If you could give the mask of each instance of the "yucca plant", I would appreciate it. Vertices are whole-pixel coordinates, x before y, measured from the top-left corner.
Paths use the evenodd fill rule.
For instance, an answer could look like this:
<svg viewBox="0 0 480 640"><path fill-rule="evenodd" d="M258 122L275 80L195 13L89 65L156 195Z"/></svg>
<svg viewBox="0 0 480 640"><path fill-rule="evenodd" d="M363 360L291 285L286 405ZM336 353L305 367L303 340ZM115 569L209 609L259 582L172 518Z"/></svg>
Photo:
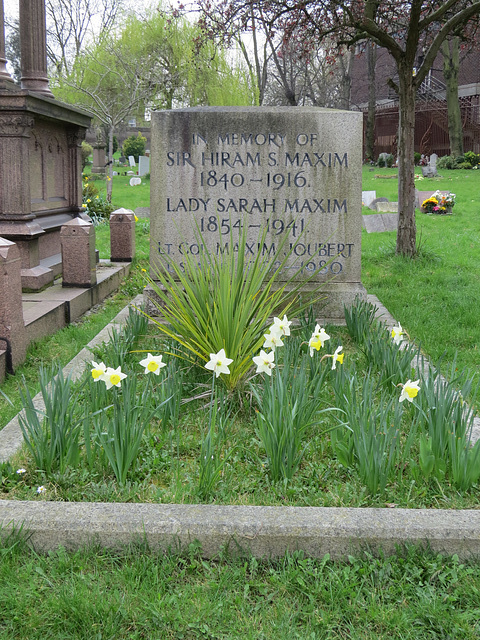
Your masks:
<svg viewBox="0 0 480 640"><path fill-rule="evenodd" d="M159 311L159 318L150 318L157 326L160 331L182 344L191 354L193 359L198 358L203 363L209 360L210 354L224 350L228 357L233 358L229 376L221 376L228 389L234 389L245 379L252 365L252 358L261 348L270 319L274 314L295 316L319 300L318 286L306 301L300 298L301 289L315 276L316 272L299 281L294 276L287 281L279 282L279 277L294 249L286 250L287 235L277 247L277 256L262 255L260 251L251 261L246 257L246 227L245 223L237 244L231 233L229 247L220 244L218 255L211 254L197 228L197 242L200 248L199 254L194 256L184 255L183 269L174 262L168 262L160 255L161 266L149 281L157 299L152 301ZM266 237L266 230L258 239L261 247ZM279 261L278 256L284 254L284 259Z"/></svg>

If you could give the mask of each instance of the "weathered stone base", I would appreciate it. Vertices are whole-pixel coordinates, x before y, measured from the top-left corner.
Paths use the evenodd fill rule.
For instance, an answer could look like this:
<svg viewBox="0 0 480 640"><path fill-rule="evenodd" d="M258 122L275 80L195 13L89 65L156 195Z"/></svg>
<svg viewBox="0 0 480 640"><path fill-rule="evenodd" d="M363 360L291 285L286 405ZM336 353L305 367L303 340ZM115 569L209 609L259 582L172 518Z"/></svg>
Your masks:
<svg viewBox="0 0 480 640"><path fill-rule="evenodd" d="M400 544L411 543L423 544L438 553L457 554L462 560L480 556L480 511L410 509L291 507L93 503L74 503L35 501L6 501L0 501L0 529L4 531L23 528L34 548L44 552L62 546L71 551L95 543L107 548L119 549L135 541L146 542L151 550L174 551L184 549L194 541L200 542L203 558L213 558L225 549L234 556L249 553L264 559L281 557L287 552L302 550L310 557L321 558L328 553L334 560L367 550L374 553L394 554Z"/></svg>
<svg viewBox="0 0 480 640"><path fill-rule="evenodd" d="M343 283L332 281L323 285L320 293L316 292L317 285L308 285L303 288L302 297L308 301L309 296L313 300L313 308L316 319L319 323L324 324L345 325L344 306L352 306L356 298L366 299L367 293L365 287L360 283ZM144 290L144 307L147 314L154 317L159 315L158 307L162 307L162 301L149 284Z"/></svg>

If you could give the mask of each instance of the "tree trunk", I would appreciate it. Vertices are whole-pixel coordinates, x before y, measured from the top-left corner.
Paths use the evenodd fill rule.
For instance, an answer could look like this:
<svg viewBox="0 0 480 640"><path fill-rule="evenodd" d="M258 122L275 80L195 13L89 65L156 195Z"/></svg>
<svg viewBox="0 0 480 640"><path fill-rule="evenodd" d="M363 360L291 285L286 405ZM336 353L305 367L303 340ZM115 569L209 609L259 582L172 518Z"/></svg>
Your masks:
<svg viewBox="0 0 480 640"><path fill-rule="evenodd" d="M113 137L114 133L113 126L110 126L108 135L109 139L108 146L108 161L107 182L106 197L108 202L111 202L112 198L112 189L113 167Z"/></svg>
<svg viewBox="0 0 480 640"><path fill-rule="evenodd" d="M446 83L446 97L448 117L448 126L451 155L455 157L462 156L464 152L463 145L463 130L461 112L458 97L459 48L459 38L455 36L448 40L446 40L442 43L441 50L443 57L443 72Z"/></svg>
<svg viewBox="0 0 480 640"><path fill-rule="evenodd" d="M375 70L376 62L376 45L371 42L367 42L367 58L368 80L369 85L368 90L368 108L366 126L366 159L370 161L374 160L375 126L376 104Z"/></svg>
<svg viewBox="0 0 480 640"><path fill-rule="evenodd" d="M415 86L411 70L406 64L403 69L399 64L399 119L398 142L398 222L396 252L405 256L414 257L416 253L415 195L414 168L414 143L415 121Z"/></svg>

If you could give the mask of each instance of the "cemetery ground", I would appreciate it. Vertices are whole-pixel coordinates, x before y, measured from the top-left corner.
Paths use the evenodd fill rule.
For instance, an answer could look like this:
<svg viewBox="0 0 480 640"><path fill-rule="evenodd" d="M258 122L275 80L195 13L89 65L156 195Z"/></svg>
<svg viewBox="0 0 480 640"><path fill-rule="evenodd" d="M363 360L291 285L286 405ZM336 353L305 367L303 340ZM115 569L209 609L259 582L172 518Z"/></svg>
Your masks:
<svg viewBox="0 0 480 640"><path fill-rule="evenodd" d="M460 564L457 558L445 558L410 548L391 558L360 557L341 562L309 560L298 553L279 562L259 563L250 557L240 560L220 556L216 562L204 562L194 545L182 555L159 556L147 550L133 547L120 554L95 549L69 554L61 550L42 557L26 547L21 537L4 540L2 554L0 610L10 612L0 623L6 638L23 637L92 637L92 628L99 637L191 637L232 638L333 637L369 638L478 637L480 610L480 568L476 561ZM369 293L375 293L434 363L446 350L444 370L449 368L457 352L457 368L479 369L479 329L474 312L478 305L480 273L475 261L479 243L480 176L474 171L445 171L445 179L423 180L418 189L450 190L458 194L453 216L427 216L417 212L417 226L421 234L421 251L414 262L394 256L394 234L363 234L363 281ZM32 382L38 374L38 364L58 358L64 365L119 307L141 290L148 246L147 223L137 226L137 261L117 306L111 301L76 326L62 330L64 343L58 335L32 347L25 367L21 369ZM373 172L364 171L364 188L396 200L396 179L374 178L390 171L377 169ZM414 505L445 507L445 489L432 478L428 501ZM346 353L353 356L354 348L343 329L327 328L334 341L344 343ZM368 505L368 494L352 484L341 499L356 498L356 504ZM291 504L292 486L270 487L280 504ZM108 256L108 229L96 228L102 258ZM331 478L311 473L310 490ZM453 507L465 507L464 496L453 490ZM478 501L478 487L470 490L471 507ZM136 499L134 494L109 496L114 500ZM114 200L120 196L122 185L114 183ZM2 388L14 398L16 385ZM410 500L407 487L399 500ZM87 332L76 335L77 345L71 344L78 329ZM90 327L92 315L98 324Z"/></svg>

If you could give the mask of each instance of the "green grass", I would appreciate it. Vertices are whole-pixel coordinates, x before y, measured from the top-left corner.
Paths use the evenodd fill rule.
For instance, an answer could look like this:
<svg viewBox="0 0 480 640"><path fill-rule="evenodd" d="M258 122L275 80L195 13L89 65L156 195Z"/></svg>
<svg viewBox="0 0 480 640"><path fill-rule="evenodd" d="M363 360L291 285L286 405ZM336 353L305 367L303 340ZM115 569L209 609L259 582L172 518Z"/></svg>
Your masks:
<svg viewBox="0 0 480 640"><path fill-rule="evenodd" d="M478 303L480 295L480 173L472 170L443 171L443 177L416 182L417 188L422 191L448 190L457 194L457 202L451 216L426 215L417 210L416 219L419 254L414 261L394 255L396 232L369 234L362 232L362 280L369 293L376 294L381 301L434 362L445 353L445 362L451 363L457 353L457 366L477 370L480 365L480 323L478 319ZM377 169L373 172L364 166L363 179L363 190L376 190L378 197L387 197L393 201L397 200L397 179L375 178L375 175L395 175L396 169ZM365 207L363 213L373 213Z"/></svg>
<svg viewBox="0 0 480 640"><path fill-rule="evenodd" d="M300 552L279 560L261 562L249 556L234 559L224 554L211 561L203 561L195 544L180 554L155 553L141 544L116 552L94 548L71 553L62 549L46 554L37 554L21 541L9 539L0 548L0 635L2 640L97 639L134 640L147 639L338 640L374 640L390 638L394 640L426 640L437 639L476 640L480 633L480 564L473 561L465 562L409 547L388 558L375 557L368 553L342 561L306 558Z"/></svg>
<svg viewBox="0 0 480 640"><path fill-rule="evenodd" d="M69 554L64 549L39 555L22 542L10 539L0 546L0 636L2 640L63 638L88 639L185 638L278 640L363 639L426 640L435 639L476 640L480 635L480 563L477 558L464 563L410 547L389 558L375 558L368 554L342 561L305 559L300 553L271 563L246 557L235 561L223 555L212 561L202 561L194 544L186 554L157 554L141 546L118 553L93 548ZM369 292L375 293L415 339L420 339L429 356L458 352L459 363L478 368L479 324L474 311L478 305L480 205L480 175L471 171L444 172L445 179L420 182L420 190L450 189L458 195L453 217L416 216L422 234L423 252L413 263L391 255L395 234L363 234L363 280ZM142 285L128 281L128 296L110 301L96 314L79 322L85 332L72 339L77 328L66 329L64 342L56 335L31 348L23 373L33 382L40 362L68 361ZM396 201L396 180L375 179L374 174L389 174L396 170L364 169L364 188ZM130 187L119 177L114 179L114 203L123 189L133 200L117 200L121 207L149 206L140 187ZM13 393L17 385L13 377L6 384ZM108 257L108 244L104 236L103 257ZM7 410L0 404L2 422Z"/></svg>

